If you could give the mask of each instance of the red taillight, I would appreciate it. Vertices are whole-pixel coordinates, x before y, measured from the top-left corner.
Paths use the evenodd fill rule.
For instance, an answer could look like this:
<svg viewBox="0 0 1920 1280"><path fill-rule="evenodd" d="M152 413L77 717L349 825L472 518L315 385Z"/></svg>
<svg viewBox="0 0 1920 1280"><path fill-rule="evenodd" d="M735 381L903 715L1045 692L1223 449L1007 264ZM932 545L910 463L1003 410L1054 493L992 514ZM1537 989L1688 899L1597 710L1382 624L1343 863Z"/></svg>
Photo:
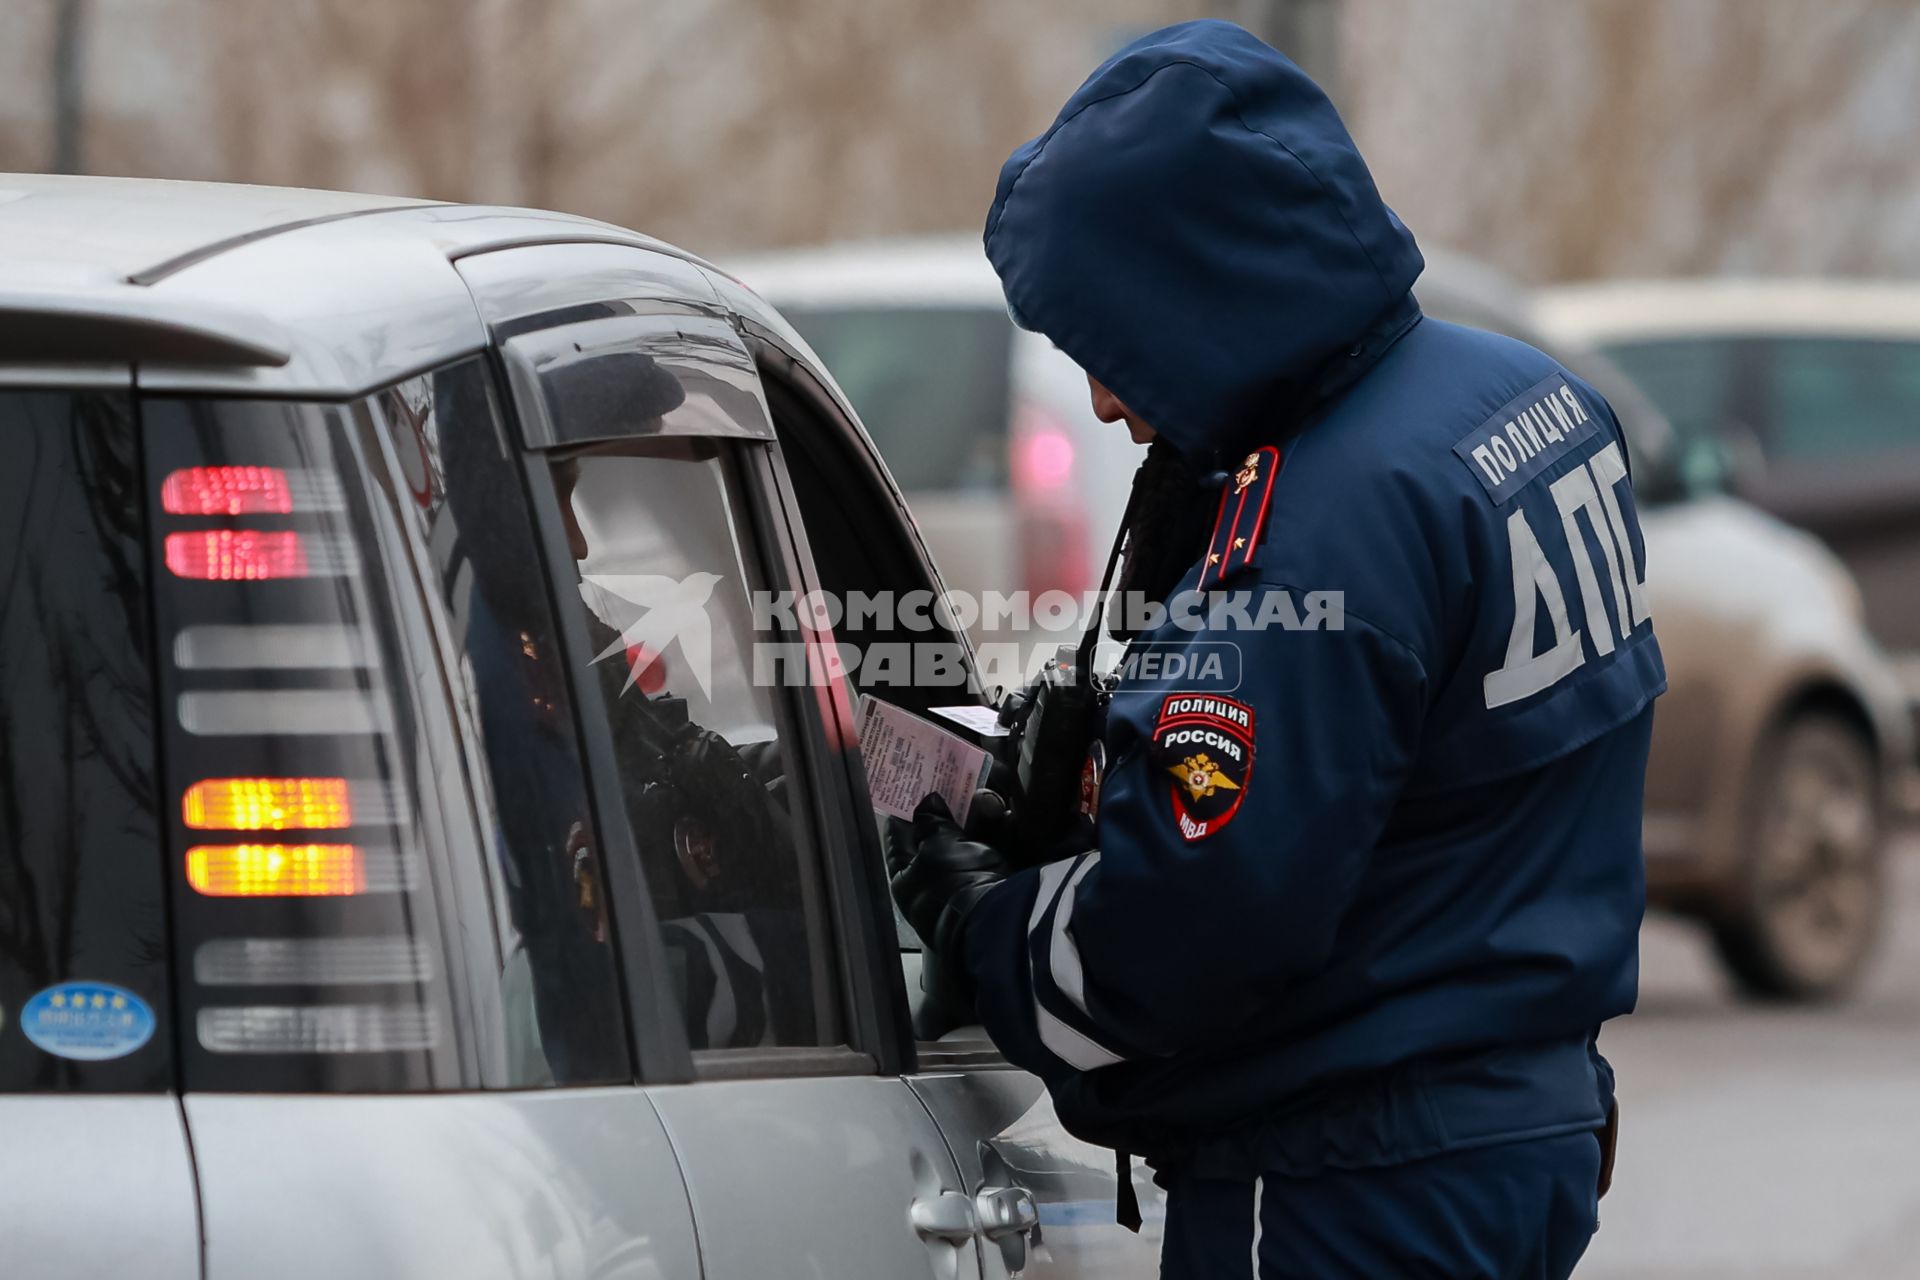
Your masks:
<svg viewBox="0 0 1920 1280"><path fill-rule="evenodd" d="M307 555L299 534L289 531L230 530L200 530L167 535L165 546L166 563L177 577L201 580L233 581L307 577L309 570Z"/></svg>
<svg viewBox="0 0 1920 1280"><path fill-rule="evenodd" d="M1076 461L1076 452L1070 425L1056 413L1037 403L1023 402L1016 405L1011 421L1010 458L1013 487L1016 493L1030 497L1059 490L1071 482Z"/></svg>
<svg viewBox="0 0 1920 1280"><path fill-rule="evenodd" d="M1019 529L1022 587L1036 595L1055 589L1078 595L1090 584L1090 560L1083 498L1072 483L1078 461L1070 423L1041 404L1027 402L1017 405L1013 418L1011 468Z"/></svg>
<svg viewBox="0 0 1920 1280"><path fill-rule="evenodd" d="M216 515L287 514L294 508L286 471L275 467L249 466L202 466L174 470L164 481L161 492L164 511L178 515Z"/></svg>
<svg viewBox="0 0 1920 1280"><path fill-rule="evenodd" d="M1069 437L1062 431L1047 429L1024 437L1019 441L1015 458L1016 484L1023 491L1056 489L1067 483L1073 473L1074 447Z"/></svg>

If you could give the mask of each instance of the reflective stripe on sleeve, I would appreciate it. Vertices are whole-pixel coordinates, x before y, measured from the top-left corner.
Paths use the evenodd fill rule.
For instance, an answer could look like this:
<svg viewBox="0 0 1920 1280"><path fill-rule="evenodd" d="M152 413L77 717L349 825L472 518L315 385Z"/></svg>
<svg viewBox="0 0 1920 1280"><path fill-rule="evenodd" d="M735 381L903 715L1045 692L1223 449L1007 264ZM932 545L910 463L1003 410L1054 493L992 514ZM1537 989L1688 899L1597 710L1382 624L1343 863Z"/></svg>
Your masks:
<svg viewBox="0 0 1920 1280"><path fill-rule="evenodd" d="M1070 915L1073 888L1097 860L1097 851L1074 862L1051 863L1041 868L1038 889L1028 927L1029 941L1043 926L1047 912L1057 899L1059 903L1047 950L1050 980L1084 1015L1085 1011L1084 976L1076 948L1065 934L1065 916ZM1125 1059L1059 1018L1039 999L1038 972L1035 967L1032 990L1037 1029L1043 1045L1059 1059L1078 1070L1086 1071L1120 1062Z"/></svg>

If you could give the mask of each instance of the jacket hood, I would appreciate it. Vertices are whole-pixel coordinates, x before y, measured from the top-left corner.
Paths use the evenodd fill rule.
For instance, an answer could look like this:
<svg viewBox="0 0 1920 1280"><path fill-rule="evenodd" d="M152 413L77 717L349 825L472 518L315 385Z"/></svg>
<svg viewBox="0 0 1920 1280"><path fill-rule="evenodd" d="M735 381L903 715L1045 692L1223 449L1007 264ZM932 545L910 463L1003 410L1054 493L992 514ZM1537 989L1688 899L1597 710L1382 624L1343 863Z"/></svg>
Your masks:
<svg viewBox="0 0 1920 1280"><path fill-rule="evenodd" d="M984 239L1017 324L1044 334L1194 462L1223 458L1294 420L1341 361L1378 358L1383 328L1398 336L1413 314L1408 294L1424 263L1412 235L1380 198L1367 167L1328 98L1294 63L1238 26L1209 19L1172 26L1139 38L1098 68L1065 105L1049 130L1019 147L1002 168Z"/></svg>

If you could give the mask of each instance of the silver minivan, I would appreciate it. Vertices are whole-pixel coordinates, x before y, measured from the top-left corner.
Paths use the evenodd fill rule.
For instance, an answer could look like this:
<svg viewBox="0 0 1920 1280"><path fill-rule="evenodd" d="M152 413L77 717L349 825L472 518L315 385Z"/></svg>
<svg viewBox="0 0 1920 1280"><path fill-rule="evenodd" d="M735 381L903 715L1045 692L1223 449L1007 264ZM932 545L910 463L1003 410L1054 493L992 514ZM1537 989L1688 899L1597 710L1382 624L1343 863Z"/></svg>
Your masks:
<svg viewBox="0 0 1920 1280"><path fill-rule="evenodd" d="M823 593L937 593L941 587L887 472L837 389L780 316L729 277L665 244L578 217L326 193L129 180L0 176L0 1129L0 1228L10 1275L240 1277L1138 1277L1156 1274L1162 1199L1137 1170L1145 1232L1115 1225L1115 1159L1064 1134L1040 1085L920 997L916 947L892 914L854 726L853 698L877 696L917 711L981 697L964 636L931 622L835 632L764 603ZM933 679L883 680L876 645L941 649Z"/></svg>

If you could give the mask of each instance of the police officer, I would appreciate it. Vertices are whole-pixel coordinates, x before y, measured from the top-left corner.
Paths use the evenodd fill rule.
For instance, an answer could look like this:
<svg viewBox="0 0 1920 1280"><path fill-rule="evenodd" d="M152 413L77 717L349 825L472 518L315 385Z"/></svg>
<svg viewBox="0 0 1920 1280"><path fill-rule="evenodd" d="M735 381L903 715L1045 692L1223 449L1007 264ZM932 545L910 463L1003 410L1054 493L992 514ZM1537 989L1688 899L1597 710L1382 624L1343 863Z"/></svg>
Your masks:
<svg viewBox="0 0 1920 1280"><path fill-rule="evenodd" d="M1226 474L1179 591L1200 603L1135 640L1166 653L1233 646L1240 660L1218 680L1135 674L1111 695L1095 850L1019 872L930 801L889 845L902 911L949 968L970 980L980 1018L1009 1059L1044 1076L1064 1125L1086 1139L1146 1158L1167 1190L1165 1277L1566 1277L1593 1233L1612 1108L1612 1074L1595 1045L1601 1023L1632 1009L1643 892L1639 822L1653 702L1665 679L1644 596L1644 553L1619 425L1599 394L1541 352L1504 338L1423 318L1410 292L1424 263L1323 93L1285 58L1235 26L1208 20L1148 34L1109 59L1002 171L984 239L1016 320L1044 334L1088 372L1099 416L1174 447L1194 471Z"/></svg>

